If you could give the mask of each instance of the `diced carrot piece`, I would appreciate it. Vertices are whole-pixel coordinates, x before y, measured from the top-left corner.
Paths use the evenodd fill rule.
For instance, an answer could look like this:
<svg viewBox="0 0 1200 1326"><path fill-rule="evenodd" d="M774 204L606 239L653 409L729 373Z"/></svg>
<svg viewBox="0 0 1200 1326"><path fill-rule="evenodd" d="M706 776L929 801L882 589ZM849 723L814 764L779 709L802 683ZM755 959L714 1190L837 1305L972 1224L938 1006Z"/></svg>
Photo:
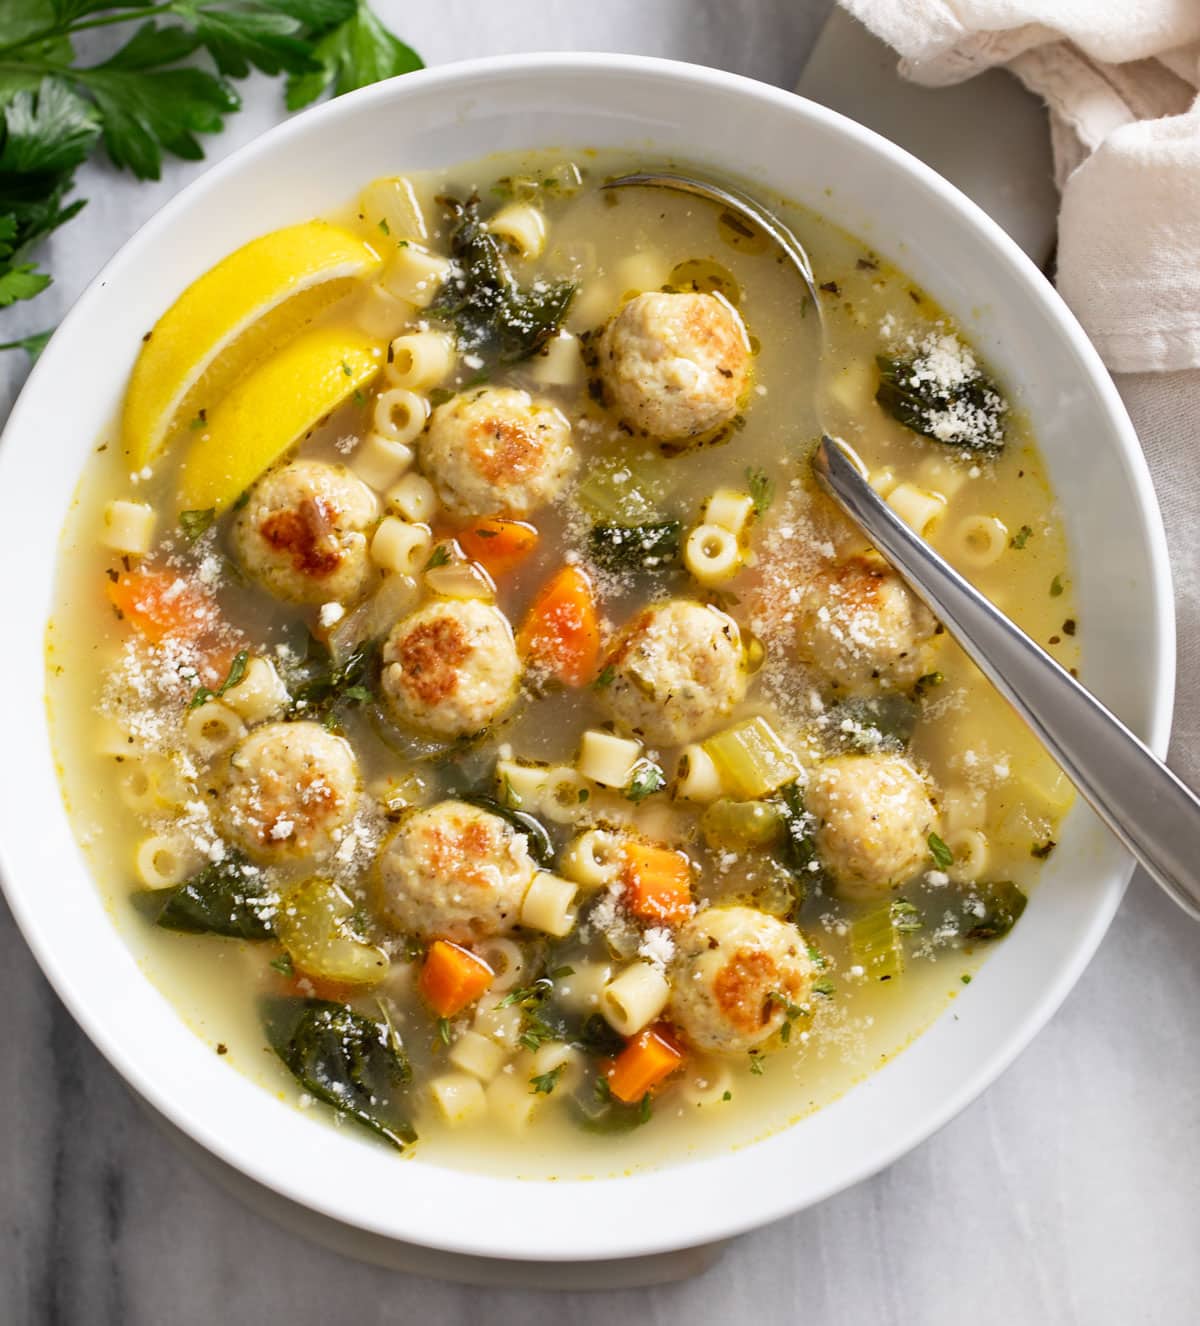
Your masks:
<svg viewBox="0 0 1200 1326"><path fill-rule="evenodd" d="M482 565L491 575L502 577L510 573L535 550L539 540L538 530L532 525L521 521L497 518L486 518L475 522L457 532L458 541L468 557Z"/></svg>
<svg viewBox="0 0 1200 1326"><path fill-rule="evenodd" d="M682 852L634 841L625 846L625 864L623 874L625 905L630 912L642 919L677 924L687 919L692 910L690 861Z"/></svg>
<svg viewBox="0 0 1200 1326"><path fill-rule="evenodd" d="M214 606L209 598L169 571L140 568L119 574L115 580L109 579L105 587L109 600L127 622L153 644L172 636L196 640L211 631L214 625Z"/></svg>
<svg viewBox="0 0 1200 1326"><path fill-rule="evenodd" d="M420 974L418 987L425 1000L439 1017L452 1017L477 1000L490 986L495 974L488 964L469 950L448 940L436 940L430 947Z"/></svg>
<svg viewBox="0 0 1200 1326"><path fill-rule="evenodd" d="M566 566L554 575L543 587L531 605L518 635L518 647L526 661L546 671L568 686L578 687L588 684L596 674L601 638L597 607L589 578L576 567Z"/></svg>
<svg viewBox="0 0 1200 1326"><path fill-rule="evenodd" d="M628 1041L625 1047L606 1070L608 1085L613 1096L627 1104L634 1104L657 1087L683 1064L686 1056L668 1024L660 1023L644 1029Z"/></svg>

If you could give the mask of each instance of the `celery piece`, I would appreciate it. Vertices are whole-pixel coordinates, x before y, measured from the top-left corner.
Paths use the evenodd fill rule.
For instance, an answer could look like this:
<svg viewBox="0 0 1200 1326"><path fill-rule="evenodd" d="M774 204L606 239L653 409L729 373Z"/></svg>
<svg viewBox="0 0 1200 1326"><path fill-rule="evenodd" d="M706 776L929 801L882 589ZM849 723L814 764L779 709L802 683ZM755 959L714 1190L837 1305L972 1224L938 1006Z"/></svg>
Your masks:
<svg viewBox="0 0 1200 1326"><path fill-rule="evenodd" d="M892 905L889 901L858 918L850 926L850 946L855 959L865 970L870 979L884 981L899 977L904 971L904 952Z"/></svg>
<svg viewBox="0 0 1200 1326"><path fill-rule="evenodd" d="M726 787L737 799L747 800L761 797L793 781L800 772L792 752L785 746L765 718L756 716L711 737L703 743L703 748L716 765Z"/></svg>
<svg viewBox="0 0 1200 1326"><path fill-rule="evenodd" d="M576 492L576 500L587 515L599 522L630 525L651 523L661 518L659 504L670 486L665 466L670 463L643 450L633 451L627 449L598 459L584 476Z"/></svg>
<svg viewBox="0 0 1200 1326"><path fill-rule="evenodd" d="M768 802L760 801L737 801L721 798L708 807L701 818L700 826L705 842L710 848L740 851L748 848L769 846L779 838L783 825L783 817L778 807Z"/></svg>
<svg viewBox="0 0 1200 1326"><path fill-rule="evenodd" d="M349 929L355 906L342 890L329 879L314 878L304 882L283 899L274 918L275 932L298 970L321 979L352 985L370 985L382 980L389 968L388 958L381 950L354 936Z"/></svg>

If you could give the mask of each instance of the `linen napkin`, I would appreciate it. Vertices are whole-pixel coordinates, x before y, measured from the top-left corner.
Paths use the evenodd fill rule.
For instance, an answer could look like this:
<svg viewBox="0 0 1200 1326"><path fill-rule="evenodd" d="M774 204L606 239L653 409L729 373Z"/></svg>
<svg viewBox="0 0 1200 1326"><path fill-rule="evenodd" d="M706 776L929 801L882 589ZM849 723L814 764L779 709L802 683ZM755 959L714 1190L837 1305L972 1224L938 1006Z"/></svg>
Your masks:
<svg viewBox="0 0 1200 1326"><path fill-rule="evenodd" d="M1007 68L1048 106L1056 183L1060 191L1057 285L1111 369L1145 450L1161 505L1175 579L1179 675L1171 762L1194 786L1200 783L1200 96L1200 0L840 0L841 5L899 53L901 75L928 87L945 87L997 66Z"/></svg>

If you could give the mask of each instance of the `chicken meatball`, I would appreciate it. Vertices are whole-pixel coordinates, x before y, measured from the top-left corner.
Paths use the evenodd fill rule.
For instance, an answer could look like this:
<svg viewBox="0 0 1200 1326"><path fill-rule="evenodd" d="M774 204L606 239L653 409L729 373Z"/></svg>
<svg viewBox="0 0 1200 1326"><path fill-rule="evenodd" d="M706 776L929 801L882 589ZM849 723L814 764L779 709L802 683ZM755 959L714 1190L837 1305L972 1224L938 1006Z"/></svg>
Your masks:
<svg viewBox="0 0 1200 1326"><path fill-rule="evenodd" d="M816 668L827 680L831 690L840 695L860 695L876 688L902 690L910 688L923 672L922 645L936 632L936 619L907 588L894 571L864 558L854 558L819 573L803 587L801 604L796 616L796 645L798 660Z"/></svg>
<svg viewBox="0 0 1200 1326"><path fill-rule="evenodd" d="M237 561L248 575L275 596L290 603L311 604L353 601L362 595L370 579L369 533L379 514L376 497L368 486L342 466L303 459L269 472L251 491L249 499L233 523L232 538Z"/></svg>
<svg viewBox="0 0 1200 1326"><path fill-rule="evenodd" d="M805 809L816 819L815 842L820 860L833 877L841 895L866 900L885 894L912 878L929 860L929 835L936 830L937 813L925 780L906 758L889 754L839 756L818 766L806 792Z"/></svg>
<svg viewBox="0 0 1200 1326"><path fill-rule="evenodd" d="M447 801L409 815L390 838L379 859L378 878L381 912L398 931L422 938L445 938L462 943L508 932L517 925L523 898L536 872L525 837L500 816L463 802Z"/></svg>
<svg viewBox="0 0 1200 1326"><path fill-rule="evenodd" d="M704 435L733 421L749 382L750 349L746 330L738 313L728 302L714 294L645 292L630 300L605 328L598 350L598 367L613 407L629 426L660 441L675 442Z"/></svg>
<svg viewBox="0 0 1200 1326"><path fill-rule="evenodd" d="M678 933L670 973L672 989L667 1014L692 1046L705 1051L741 1053L760 1045L780 1029L787 1015L786 1004L804 1004L809 994L815 970L806 941L796 926L748 906L706 908L686 923Z"/></svg>
<svg viewBox="0 0 1200 1326"><path fill-rule="evenodd" d="M360 776L351 744L314 721L269 723L255 729L236 746L218 793L218 819L225 835L259 864L286 864L327 856L337 844L340 830L353 818L359 800Z"/></svg>
<svg viewBox="0 0 1200 1326"><path fill-rule="evenodd" d="M484 729L509 712L517 697L521 668L509 622L495 606L478 600L446 600L428 604L399 622L387 637L382 654L382 693L395 719L448 736L470 735Z"/></svg>
<svg viewBox="0 0 1200 1326"><path fill-rule="evenodd" d="M606 656L600 676L612 678L598 693L614 717L651 741L674 745L691 742L719 725L745 693L747 679L739 628L731 618L713 607L689 600L668 600L641 613L628 624Z"/></svg>
<svg viewBox="0 0 1200 1326"><path fill-rule="evenodd" d="M453 516L466 517L490 515L525 516L552 501L561 491L578 463L568 420L554 405L513 388L485 388L457 395L433 411L428 430L420 445L420 466L435 487L441 503Z"/></svg>

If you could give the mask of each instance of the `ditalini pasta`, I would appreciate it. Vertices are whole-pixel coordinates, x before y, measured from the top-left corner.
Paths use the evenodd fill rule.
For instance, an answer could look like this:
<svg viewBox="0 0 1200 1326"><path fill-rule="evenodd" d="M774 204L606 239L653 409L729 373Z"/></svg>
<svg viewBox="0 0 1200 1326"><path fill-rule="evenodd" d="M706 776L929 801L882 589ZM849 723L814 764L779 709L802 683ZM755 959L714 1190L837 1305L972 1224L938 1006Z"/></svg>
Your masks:
<svg viewBox="0 0 1200 1326"><path fill-rule="evenodd" d="M605 1174L747 1143L838 1096L928 1025L1020 915L1070 805L1070 787L901 580L812 485L806 458L820 430L842 437L890 508L1075 669L1081 636L1063 530L1031 433L955 322L879 253L801 209L784 209L814 258L822 329L768 239L691 197L598 187L639 162L604 154L524 154L370 181L341 212L277 241L281 313L243 342L216 309L129 349L150 357L194 342L197 365L220 343L223 366L162 429L170 444L149 459L139 430L103 428L64 535L47 659L47 691L67 804L106 898L147 973L232 1066L321 1119L342 1110L388 1143L444 1163L533 1177ZM285 296L329 269L329 297Z"/></svg>

